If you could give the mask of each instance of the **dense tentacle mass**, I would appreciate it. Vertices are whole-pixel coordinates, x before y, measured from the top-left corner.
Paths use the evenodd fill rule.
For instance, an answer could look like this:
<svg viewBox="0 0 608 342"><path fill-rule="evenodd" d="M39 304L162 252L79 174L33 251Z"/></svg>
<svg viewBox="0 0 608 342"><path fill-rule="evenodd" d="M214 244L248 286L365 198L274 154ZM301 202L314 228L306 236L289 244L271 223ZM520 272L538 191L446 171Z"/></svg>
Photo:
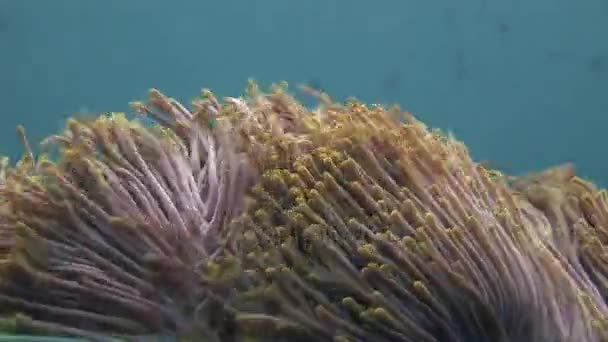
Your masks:
<svg viewBox="0 0 608 342"><path fill-rule="evenodd" d="M340 105L321 93L317 109L307 109L278 86L266 95L251 84L245 96L218 101L208 90L188 108L153 89L148 103L133 103L134 110L156 121L154 126L116 113L90 120L69 120L66 132L48 139L59 151L58 158L34 157L27 144L24 158L14 167L3 162L0 171L0 330L78 336L129 336L167 333L208 341L602 341L608 339L606 332L608 198L605 192L576 177L568 166L521 178L508 177L475 163L462 143L428 127L398 109L364 105L352 99Z"/></svg>

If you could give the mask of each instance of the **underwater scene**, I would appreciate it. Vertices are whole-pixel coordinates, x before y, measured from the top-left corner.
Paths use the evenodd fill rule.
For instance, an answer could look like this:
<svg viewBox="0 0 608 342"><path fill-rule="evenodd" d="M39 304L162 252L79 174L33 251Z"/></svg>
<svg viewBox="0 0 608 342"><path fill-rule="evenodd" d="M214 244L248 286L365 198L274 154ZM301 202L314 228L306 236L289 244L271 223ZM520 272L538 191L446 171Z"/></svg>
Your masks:
<svg viewBox="0 0 608 342"><path fill-rule="evenodd" d="M604 155L608 110L608 2L604 0L505 1L487 0L439 1L335 1L223 0L146 1L0 0L0 317L0 341L45 342L107 341L212 342L320 341L337 342L608 342L608 160Z"/></svg>

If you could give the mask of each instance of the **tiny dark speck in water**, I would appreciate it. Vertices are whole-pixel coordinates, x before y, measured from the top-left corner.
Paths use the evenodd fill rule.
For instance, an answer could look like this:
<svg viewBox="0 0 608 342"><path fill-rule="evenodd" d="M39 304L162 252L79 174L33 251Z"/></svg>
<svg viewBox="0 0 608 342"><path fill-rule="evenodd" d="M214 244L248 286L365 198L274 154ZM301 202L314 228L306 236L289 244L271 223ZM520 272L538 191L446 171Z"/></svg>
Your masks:
<svg viewBox="0 0 608 342"><path fill-rule="evenodd" d="M608 58L605 56L599 55L595 55L597 56L593 56L588 62L587 65L587 69L589 72L596 73L604 71L608 62Z"/></svg>
<svg viewBox="0 0 608 342"><path fill-rule="evenodd" d="M444 11L446 25L451 29L452 29L456 26L457 22L456 13L455 8L446 8Z"/></svg>
<svg viewBox="0 0 608 342"><path fill-rule="evenodd" d="M389 71L385 77L383 83L383 87L386 92L388 92L392 93L398 91L401 86L402 79L401 78L401 74L400 70L396 69Z"/></svg>
<svg viewBox="0 0 608 342"><path fill-rule="evenodd" d="M497 25L497 31L502 34L505 34L510 32L511 30L511 26L507 23L503 22L499 22Z"/></svg>
<svg viewBox="0 0 608 342"><path fill-rule="evenodd" d="M0 14L0 32L3 32L7 30L8 26L6 18L4 15Z"/></svg>
<svg viewBox="0 0 608 342"><path fill-rule="evenodd" d="M455 72L456 80L459 81L463 81L469 78L469 70L466 64L463 54L460 53L455 56Z"/></svg>

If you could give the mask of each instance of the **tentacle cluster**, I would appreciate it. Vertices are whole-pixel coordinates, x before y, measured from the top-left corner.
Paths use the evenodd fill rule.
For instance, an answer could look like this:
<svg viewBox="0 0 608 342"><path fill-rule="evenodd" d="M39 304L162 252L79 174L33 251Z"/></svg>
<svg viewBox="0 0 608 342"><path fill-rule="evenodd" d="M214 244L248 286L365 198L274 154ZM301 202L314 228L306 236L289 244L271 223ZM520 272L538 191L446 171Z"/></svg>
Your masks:
<svg viewBox="0 0 608 342"><path fill-rule="evenodd" d="M472 161L463 145L428 129L411 117L405 125L396 124L390 113L381 108L370 109L356 102L342 108L340 119L327 123L310 142L315 148L305 155L297 156L289 167L270 166L253 191L255 203L239 221L241 233L238 259L243 260L246 279L242 284L247 311L236 317L246 332L254 335L261 330L274 332L272 339L302 337L309 340L364 341L604 341L606 332L603 267L595 252L602 244L595 237L605 227L600 220L606 214L605 197L576 177L562 175L565 189L545 189L546 194L540 193L529 180L518 182L519 193L510 187L502 175L487 170ZM594 235L596 248L590 253L590 235ZM557 203L552 191L563 198L564 204ZM551 187L548 181L540 181L538 186Z"/></svg>
<svg viewBox="0 0 608 342"><path fill-rule="evenodd" d="M156 91L151 91L150 106L133 104L140 110L158 114L156 119L164 125L151 128L125 118L123 114L112 113L93 120L69 120L66 133L48 139L59 149L60 155L56 163L43 158L35 164L30 152L17 168L6 170L0 184L4 210L1 217L0 316L5 317L3 324L10 330L37 330L68 334L85 334L92 332L119 334L142 334L152 332L183 332L191 329L194 309L206 296L193 269L196 265L217 253L217 243L214 239L227 221L240 213L243 192L253 180L246 159L228 144L221 128L212 129L199 118L216 110L210 103L193 113Z"/></svg>
<svg viewBox="0 0 608 342"><path fill-rule="evenodd" d="M134 110L157 121L154 127L112 113L93 120L69 120L65 133L48 139L61 152L54 162L45 157L35 158L26 143L26 156L14 168L2 164L0 175L0 329L55 334L89 336L170 333L212 341L607 341L607 285L608 196L563 167L520 179L507 178L472 161L464 144L424 125L398 108L368 107L352 99L340 105L321 93L319 107L309 111L277 85L270 94L262 94L252 82L244 97L218 100L207 90L188 108L153 89L148 103L133 103Z"/></svg>

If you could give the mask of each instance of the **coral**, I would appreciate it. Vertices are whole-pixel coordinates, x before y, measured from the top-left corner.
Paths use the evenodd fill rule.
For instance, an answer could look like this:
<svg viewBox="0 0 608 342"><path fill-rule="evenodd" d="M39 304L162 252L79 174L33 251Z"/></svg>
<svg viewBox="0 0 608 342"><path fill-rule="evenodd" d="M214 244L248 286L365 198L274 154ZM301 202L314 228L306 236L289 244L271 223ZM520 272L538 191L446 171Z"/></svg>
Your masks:
<svg viewBox="0 0 608 342"><path fill-rule="evenodd" d="M134 110L157 121L153 127L116 113L89 120L69 120L66 133L48 139L59 150L59 158L34 157L24 137L25 156L15 167L3 166L0 173L0 321L7 330L93 337L172 333L195 340L220 341L598 341L608 340L606 316L606 257L608 202L605 192L576 177L572 168L562 167L521 178L508 177L474 162L462 142L431 129L397 107L367 106L352 99L341 105L318 93L320 105L310 111L276 85L270 94L261 93L252 82L244 96L219 102L208 90L189 109L153 89L148 103L133 103Z"/></svg>

